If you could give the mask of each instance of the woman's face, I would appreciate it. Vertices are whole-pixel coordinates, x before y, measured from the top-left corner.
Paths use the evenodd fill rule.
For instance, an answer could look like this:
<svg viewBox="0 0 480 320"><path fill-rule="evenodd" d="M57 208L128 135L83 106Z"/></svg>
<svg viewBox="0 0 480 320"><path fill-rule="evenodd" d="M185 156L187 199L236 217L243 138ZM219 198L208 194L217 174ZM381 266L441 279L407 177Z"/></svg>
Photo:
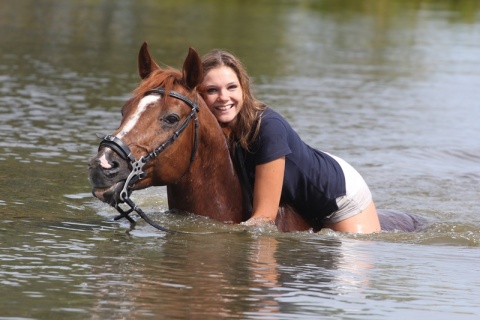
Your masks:
<svg viewBox="0 0 480 320"><path fill-rule="evenodd" d="M237 115L243 107L243 91L238 78L234 70L229 67L221 66L210 70L204 77L202 84L202 96L211 111L220 123L229 124L235 124Z"/></svg>

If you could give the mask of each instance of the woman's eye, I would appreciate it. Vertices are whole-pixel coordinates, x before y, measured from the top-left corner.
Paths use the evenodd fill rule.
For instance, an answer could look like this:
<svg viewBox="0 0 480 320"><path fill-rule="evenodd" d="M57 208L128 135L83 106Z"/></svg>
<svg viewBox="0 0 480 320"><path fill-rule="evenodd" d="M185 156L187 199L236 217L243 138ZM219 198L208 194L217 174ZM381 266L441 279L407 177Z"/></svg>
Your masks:
<svg viewBox="0 0 480 320"><path fill-rule="evenodd" d="M238 88L238 86L236 85L231 85L227 88L232 91Z"/></svg>
<svg viewBox="0 0 480 320"><path fill-rule="evenodd" d="M180 120L178 115L174 114L172 114L163 118L163 121L168 124L171 125L175 124L176 123Z"/></svg>
<svg viewBox="0 0 480 320"><path fill-rule="evenodd" d="M214 88L210 88L206 90L207 94L213 94L217 92L218 91Z"/></svg>

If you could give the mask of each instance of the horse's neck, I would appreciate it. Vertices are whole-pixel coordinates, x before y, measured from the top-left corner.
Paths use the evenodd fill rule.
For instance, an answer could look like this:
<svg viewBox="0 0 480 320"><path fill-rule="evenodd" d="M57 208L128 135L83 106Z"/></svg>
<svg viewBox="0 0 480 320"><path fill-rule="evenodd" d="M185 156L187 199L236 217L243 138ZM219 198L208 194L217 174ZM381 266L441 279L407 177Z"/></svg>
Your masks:
<svg viewBox="0 0 480 320"><path fill-rule="evenodd" d="M230 156L228 146L225 138L222 132L214 125L203 124L199 140L198 150L196 158L192 163L189 170L181 180L176 184L168 186L169 207L183 210L215 219L221 221L231 221L237 223L243 220L242 192L240 183Z"/></svg>

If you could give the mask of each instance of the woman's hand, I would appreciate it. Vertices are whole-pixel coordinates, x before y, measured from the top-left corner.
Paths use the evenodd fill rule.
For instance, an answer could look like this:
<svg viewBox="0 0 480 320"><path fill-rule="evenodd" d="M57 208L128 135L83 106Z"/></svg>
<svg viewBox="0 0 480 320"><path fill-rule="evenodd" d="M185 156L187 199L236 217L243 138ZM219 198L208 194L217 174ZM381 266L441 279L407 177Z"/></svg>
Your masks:
<svg viewBox="0 0 480 320"><path fill-rule="evenodd" d="M266 217L252 217L246 221L241 223L242 225L249 226L255 226L270 225L274 225L275 223L276 222Z"/></svg>

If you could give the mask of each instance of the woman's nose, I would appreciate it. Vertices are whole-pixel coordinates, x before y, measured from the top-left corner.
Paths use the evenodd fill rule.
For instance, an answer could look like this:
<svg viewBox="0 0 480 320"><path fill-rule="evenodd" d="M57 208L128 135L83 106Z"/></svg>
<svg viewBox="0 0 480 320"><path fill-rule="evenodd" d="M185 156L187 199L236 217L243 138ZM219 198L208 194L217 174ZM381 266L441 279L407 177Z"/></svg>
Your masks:
<svg viewBox="0 0 480 320"><path fill-rule="evenodd" d="M225 101L229 99L228 94L229 93L225 90L221 90L219 91L218 100L221 101Z"/></svg>

